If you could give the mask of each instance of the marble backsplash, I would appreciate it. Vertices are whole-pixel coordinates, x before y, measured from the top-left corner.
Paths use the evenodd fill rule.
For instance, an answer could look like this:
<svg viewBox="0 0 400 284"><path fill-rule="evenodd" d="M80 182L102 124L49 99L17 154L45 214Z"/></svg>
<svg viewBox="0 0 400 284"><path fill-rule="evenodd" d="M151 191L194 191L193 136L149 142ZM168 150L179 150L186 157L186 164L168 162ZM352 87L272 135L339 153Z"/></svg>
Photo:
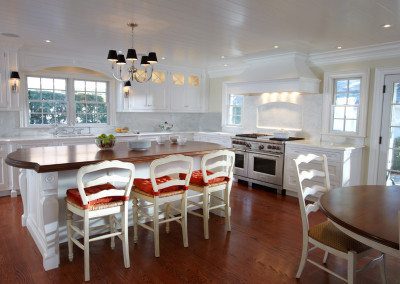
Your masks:
<svg viewBox="0 0 400 284"><path fill-rule="evenodd" d="M173 131L221 131L221 113L117 113L116 118L116 126L121 127L129 127L132 131L149 132L160 132L159 124L166 121L174 125ZM20 120L19 112L15 111L0 111L0 136L4 137L11 136L30 136L35 135L39 136L44 135L48 135L51 130L47 128L21 128L19 120ZM112 132L115 126L110 126L108 127L91 129L93 133L104 132Z"/></svg>

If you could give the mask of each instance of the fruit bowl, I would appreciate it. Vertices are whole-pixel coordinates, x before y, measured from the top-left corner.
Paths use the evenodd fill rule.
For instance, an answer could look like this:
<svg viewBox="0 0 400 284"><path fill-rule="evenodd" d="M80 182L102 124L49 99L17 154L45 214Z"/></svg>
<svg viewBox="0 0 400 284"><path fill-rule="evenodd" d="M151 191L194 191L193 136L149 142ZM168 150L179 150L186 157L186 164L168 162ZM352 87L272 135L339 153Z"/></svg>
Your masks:
<svg viewBox="0 0 400 284"><path fill-rule="evenodd" d="M95 138L95 142L98 148L99 148L102 150L109 150L113 148L115 144L116 139L115 138L113 135L107 135L103 134Z"/></svg>

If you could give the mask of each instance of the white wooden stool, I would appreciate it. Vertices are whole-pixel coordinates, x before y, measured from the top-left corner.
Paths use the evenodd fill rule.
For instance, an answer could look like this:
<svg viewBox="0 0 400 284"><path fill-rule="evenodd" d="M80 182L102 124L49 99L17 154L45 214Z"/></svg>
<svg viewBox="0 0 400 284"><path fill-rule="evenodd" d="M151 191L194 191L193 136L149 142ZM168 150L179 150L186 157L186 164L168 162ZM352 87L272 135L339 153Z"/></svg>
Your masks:
<svg viewBox="0 0 400 284"><path fill-rule="evenodd" d="M73 243L84 251L84 269L85 281L90 281L89 250L89 243L95 241L107 238L111 238L111 247L114 248L115 244L115 235L121 239L123 247L124 264L126 268L130 267L128 236L128 211L129 199L135 172L135 168L133 164L119 161L105 161L94 165L85 166L79 169L77 176L77 188L67 189L66 205L67 203L67 225L69 260L73 261ZM92 227L92 230L109 229L110 233L90 238L89 224L91 219L96 218L101 218L109 216L109 224L107 225ZM86 175L91 174L100 174L107 171L107 174L88 181L84 181ZM84 240L83 245L73 234L83 237ZM73 221L73 214L83 218L78 221ZM121 223L119 223L115 215L121 213ZM82 223L83 220L83 230L79 228L77 223ZM121 171L127 172L127 175L122 176Z"/></svg>
<svg viewBox="0 0 400 284"><path fill-rule="evenodd" d="M150 179L135 179L132 192L133 206L134 236L134 242L136 243L138 239L137 230L138 232L138 225L153 232L154 233L155 255L158 258L160 254L159 243L159 224L168 223L172 221L176 221L181 224L184 247L188 247L187 222L187 192L189 181L193 166L193 158L182 155L172 155L167 157L155 160L150 164ZM162 204L166 204L169 212L165 214L164 220L160 221L159 208ZM139 217L146 217L153 222L153 227L138 221ZM170 203L175 201L181 201L181 209L174 208ZM150 205L139 205L137 201L148 201ZM180 214L178 216L170 214L171 209ZM184 174L188 177L181 180L178 174ZM153 209L152 215L144 211Z"/></svg>
<svg viewBox="0 0 400 284"><path fill-rule="evenodd" d="M235 156L234 152L226 150L222 150L210 153L203 156L201 162L201 170L194 171L191 177L190 182L189 189L199 193L188 197L189 208L195 206L202 208L202 214L196 212L190 211L187 213L203 218L204 234L204 239L209 239L209 226L208 222L209 218L209 211L216 209L224 210L225 223L227 231L231 231L230 216L230 195L233 179L233 171ZM202 197L202 201L196 202L190 199ZM213 206L211 204L211 199L220 203ZM214 193L222 192L223 197L217 196Z"/></svg>

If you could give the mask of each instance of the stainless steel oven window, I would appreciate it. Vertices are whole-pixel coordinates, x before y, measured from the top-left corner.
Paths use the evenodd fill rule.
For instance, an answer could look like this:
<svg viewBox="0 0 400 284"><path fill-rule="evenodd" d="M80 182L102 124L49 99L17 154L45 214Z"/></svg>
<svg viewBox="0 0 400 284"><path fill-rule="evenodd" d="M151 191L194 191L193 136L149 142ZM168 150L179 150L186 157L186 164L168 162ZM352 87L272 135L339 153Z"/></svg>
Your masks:
<svg viewBox="0 0 400 284"><path fill-rule="evenodd" d="M245 158L244 154L240 154L236 153L235 156L235 167L238 168L244 169L245 165Z"/></svg>
<svg viewBox="0 0 400 284"><path fill-rule="evenodd" d="M273 160L265 158L258 157L254 157L254 161L253 170L257 172L274 176L276 175L276 160Z"/></svg>

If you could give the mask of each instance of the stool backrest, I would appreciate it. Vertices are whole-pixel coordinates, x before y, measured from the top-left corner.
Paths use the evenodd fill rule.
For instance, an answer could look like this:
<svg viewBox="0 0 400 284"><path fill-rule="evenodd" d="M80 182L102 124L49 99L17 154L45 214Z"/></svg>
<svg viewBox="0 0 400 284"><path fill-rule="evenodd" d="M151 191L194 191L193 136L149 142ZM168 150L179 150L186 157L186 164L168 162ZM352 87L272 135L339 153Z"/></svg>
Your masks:
<svg viewBox="0 0 400 284"><path fill-rule="evenodd" d="M233 171L235 160L235 154L233 151L225 150L221 150L206 154L202 157L201 164L201 169L203 177L204 182L207 184L209 180L211 180L220 177L225 177L232 181L233 175ZM212 174L208 174L208 172L212 172Z"/></svg>
<svg viewBox="0 0 400 284"><path fill-rule="evenodd" d="M188 187L193 169L193 158L188 156L178 154L176 155L171 155L164 158L158 159L153 161L150 165L150 178L154 192L158 192L162 189L173 186L177 186ZM170 176L171 180L163 183L157 184L156 179L165 176ZM186 175L185 179L181 180L178 174L182 174Z"/></svg>
<svg viewBox="0 0 400 284"><path fill-rule="evenodd" d="M307 234L309 227L308 216L311 212L315 212L319 210L319 195L330 190L330 184L328 167L326 155L319 156L312 154L306 155L299 155L294 161L296 167L299 184L298 196L301 213L303 228L303 233L306 232ZM304 186L303 182L307 180L310 181L315 180L315 178L324 178L324 186L319 185L315 184L311 186ZM314 163L316 162L321 165L318 170L316 169L301 170L299 165L304 164ZM313 196L318 198L316 202L307 204L307 206L305 201L308 196Z"/></svg>
<svg viewBox="0 0 400 284"><path fill-rule="evenodd" d="M95 164L82 167L78 170L77 177L77 184L80 195L81 196L83 205L87 205L91 201L101 198L113 196L124 196L128 199L130 194L135 174L135 168L134 164L115 160L116 161L105 161ZM123 189L114 189L104 190L97 193L87 196L84 189L87 187L97 186L98 185L105 184L108 183L113 184L120 183L124 183L125 185ZM106 174L91 180L85 181L85 176L89 174L94 174L97 172L106 172ZM125 172L124 176L121 171Z"/></svg>

